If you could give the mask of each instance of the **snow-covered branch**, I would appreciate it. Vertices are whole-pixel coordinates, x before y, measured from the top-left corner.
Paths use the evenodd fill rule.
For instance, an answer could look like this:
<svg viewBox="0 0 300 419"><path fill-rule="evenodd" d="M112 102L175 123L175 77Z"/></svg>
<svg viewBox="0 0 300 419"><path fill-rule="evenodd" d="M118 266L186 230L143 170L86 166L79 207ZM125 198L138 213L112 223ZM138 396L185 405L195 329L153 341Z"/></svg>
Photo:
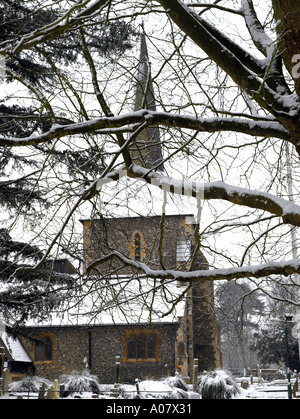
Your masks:
<svg viewBox="0 0 300 419"><path fill-rule="evenodd" d="M210 270L197 270L188 272L184 272L175 270L158 270L152 269L146 264L132 260L117 251L112 251L110 254L91 263L87 268L87 273L91 273L99 266L112 258L116 258L126 265L134 267L141 272L148 278L164 280L171 280L184 282L197 281L207 281L226 280L230 281L235 279L250 278L261 278L273 275L281 275L286 277L300 272L300 259L293 259L289 261L281 262L273 262L273 261L260 265L238 267Z"/></svg>
<svg viewBox="0 0 300 419"><path fill-rule="evenodd" d="M270 61L257 59L223 34L206 20L197 15L192 9L179 0L158 0L175 24L206 53L208 57L212 60L229 75L236 84L246 91L248 95L256 101L261 107L265 109L278 119L289 131L297 130L297 124L293 118L296 115L291 115L291 100L294 100L295 114L299 113L299 104L297 99L293 96L289 90L282 73L278 67L276 75L272 73L272 77L267 77L270 70ZM258 27L252 27L252 34L258 42ZM260 44L265 46L268 42L266 38L260 38Z"/></svg>
<svg viewBox="0 0 300 419"><path fill-rule="evenodd" d="M146 123L149 125L157 125L185 129L190 129L195 131L212 133L217 132L238 132L253 136L275 138L289 140L289 135L285 128L279 123L272 120L268 121L264 120L260 121L256 120L252 121L248 119L238 118L224 118L220 117L210 118L200 118L190 115L180 115L163 112L144 110L112 117L103 117L84 122L62 125L54 124L50 131L44 133L39 135L23 138L12 138L0 137L0 146L26 146L35 145L68 136L86 134L99 134L101 130L105 130L106 135L110 130L113 134L116 128L123 128L123 132L134 131L136 124Z"/></svg>
<svg viewBox="0 0 300 419"><path fill-rule="evenodd" d="M187 6L193 8L200 8L205 10L216 9L221 11L230 13L238 15L242 15L242 11L241 10L237 10L225 7L218 4L199 3L198 2L196 3L188 3Z"/></svg>
<svg viewBox="0 0 300 419"><path fill-rule="evenodd" d="M265 32L256 14L252 0L242 0L242 9L246 24L253 41L257 48L267 57L272 56L274 49L274 42Z"/></svg>
<svg viewBox="0 0 300 419"><path fill-rule="evenodd" d="M136 165L132 165L130 169L129 176L141 179L164 190L183 195L188 195L197 198L203 197L206 200L224 200L234 204L262 210L281 217L284 223L293 225L300 226L300 207L294 203L269 193L243 188L236 186L230 185L224 182L219 182L203 183L190 181L186 182L171 178L157 172L148 170Z"/></svg>

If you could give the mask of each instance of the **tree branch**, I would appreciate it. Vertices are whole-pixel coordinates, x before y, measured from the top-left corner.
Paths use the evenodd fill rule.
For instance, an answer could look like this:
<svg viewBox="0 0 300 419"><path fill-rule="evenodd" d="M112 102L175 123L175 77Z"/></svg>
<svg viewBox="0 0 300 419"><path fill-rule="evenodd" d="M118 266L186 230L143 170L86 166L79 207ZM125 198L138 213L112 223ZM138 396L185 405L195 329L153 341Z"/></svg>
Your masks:
<svg viewBox="0 0 300 419"><path fill-rule="evenodd" d="M206 10L215 9L230 13L238 15L242 15L242 11L241 10L237 10L221 6L216 4L200 3L188 3L187 5L188 7L197 8L201 8Z"/></svg>
<svg viewBox="0 0 300 419"><path fill-rule="evenodd" d="M203 19L190 9L180 0L157 0L164 8L175 24L187 35L221 68L231 77L234 82L248 93L260 106L268 111L290 129L295 129L295 121L290 114L290 106L277 91L273 89L274 85L273 77L265 78L265 74L269 69L269 63L259 61L252 56ZM279 73L279 76L275 83L276 87L282 86L286 95L286 83L282 84L284 80Z"/></svg>
<svg viewBox="0 0 300 419"><path fill-rule="evenodd" d="M172 114L165 112L159 112L144 110L118 116L106 117L99 118L84 122L67 125L53 125L50 131L39 135L23 138L12 138L0 137L0 146L27 146L40 144L64 137L72 135L91 134L98 135L100 130L105 129L112 129L123 127L124 132L133 131L137 128L133 125L140 124L147 122L150 125L160 125L170 127L188 129L194 130L198 132L206 132L210 133L219 132L239 132L253 136L267 137L271 138L275 137L284 140L290 140L288 132L280 123L272 121L263 121L234 118L199 118L189 115L182 115Z"/></svg>
<svg viewBox="0 0 300 419"><path fill-rule="evenodd" d="M271 48L271 55L273 54L274 46L274 41L265 33L264 29L259 20L255 11L254 6L252 0L242 0L242 10L248 30L255 45L258 49L260 51L267 57L270 55L269 51Z"/></svg>
<svg viewBox="0 0 300 419"><path fill-rule="evenodd" d="M170 192L202 199L209 200L215 199L222 200L238 205L262 210L278 216L282 217L283 223L296 226L300 226L300 207L292 202L268 193L252 190L230 185L223 182L218 182L204 183L189 181L188 182L170 178L157 172L146 169L136 165L132 165L128 174L132 178L140 178L148 183Z"/></svg>
<svg viewBox="0 0 300 419"><path fill-rule="evenodd" d="M99 266L110 259L115 257L127 266L131 266L140 271L143 272L146 278L165 280L171 280L184 282L199 281L207 281L226 280L230 281L235 279L250 278L261 278L273 275L281 275L287 277L296 273L300 273L300 259L295 259L283 262L270 262L265 264L243 267L236 267L224 269L216 269L211 271L207 270L198 270L187 272L172 270L156 270L149 268L149 266L143 263L132 260L117 251L112 251L110 254L91 263L87 268L87 273L89 274Z"/></svg>

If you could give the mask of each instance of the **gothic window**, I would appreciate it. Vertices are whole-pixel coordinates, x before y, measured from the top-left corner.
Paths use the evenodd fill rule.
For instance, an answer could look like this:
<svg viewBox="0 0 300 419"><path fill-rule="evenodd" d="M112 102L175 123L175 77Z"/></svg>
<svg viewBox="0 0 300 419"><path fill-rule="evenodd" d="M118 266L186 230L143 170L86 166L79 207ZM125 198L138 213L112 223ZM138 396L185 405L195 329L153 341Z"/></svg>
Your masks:
<svg viewBox="0 0 300 419"><path fill-rule="evenodd" d="M54 335L52 334L42 334L44 335L39 335L36 340L34 347L34 358L36 362L49 362L53 361L54 345Z"/></svg>
<svg viewBox="0 0 300 419"><path fill-rule="evenodd" d="M159 361L159 336L156 332L140 331L127 331L124 338L125 344L125 361L133 362L134 361Z"/></svg>
<svg viewBox="0 0 300 419"><path fill-rule="evenodd" d="M131 237L131 239L129 243L129 257L134 260L138 262L142 262L145 257L146 253L146 249L147 247L145 241L141 232L139 231L135 231Z"/></svg>
<svg viewBox="0 0 300 419"><path fill-rule="evenodd" d="M139 262L141 261L141 238L139 233L136 233L135 238L135 260Z"/></svg>

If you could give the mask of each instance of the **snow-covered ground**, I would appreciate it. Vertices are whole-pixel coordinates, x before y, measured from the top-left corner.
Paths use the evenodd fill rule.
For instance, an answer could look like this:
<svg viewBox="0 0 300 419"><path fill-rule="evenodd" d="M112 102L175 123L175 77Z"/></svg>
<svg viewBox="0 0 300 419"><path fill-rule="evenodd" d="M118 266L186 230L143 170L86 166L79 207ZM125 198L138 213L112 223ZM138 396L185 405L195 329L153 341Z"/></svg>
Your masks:
<svg viewBox="0 0 300 419"><path fill-rule="evenodd" d="M192 391L192 386L188 386L188 392L182 389L174 388L170 378L162 382L149 380L139 383L140 399L150 399L154 400L171 399L175 400L197 399L201 399L200 394ZM233 398L235 400L248 399L268 399L272 400L277 399L288 399L287 384L283 381L279 382L270 383L256 384L250 385L248 389L241 389L240 394ZM66 399L90 399L109 400L109 399L117 401L126 399L130 404L130 400L136 399L137 393L136 385L121 385L119 397L117 398L112 397L112 392L113 386L109 385L102 385L102 390L98 396L90 392L75 393L67 397ZM10 392L10 394L4 395L0 399L17 399L17 397L21 395L25 399L38 399L38 393L22 393Z"/></svg>
<svg viewBox="0 0 300 419"><path fill-rule="evenodd" d="M241 393L235 399L288 399L288 388L287 383L283 382L275 382L270 383L258 384L251 385L247 390L241 389ZM299 398L294 398L292 399L296 400ZM298 394L300 398L300 393L298 393Z"/></svg>

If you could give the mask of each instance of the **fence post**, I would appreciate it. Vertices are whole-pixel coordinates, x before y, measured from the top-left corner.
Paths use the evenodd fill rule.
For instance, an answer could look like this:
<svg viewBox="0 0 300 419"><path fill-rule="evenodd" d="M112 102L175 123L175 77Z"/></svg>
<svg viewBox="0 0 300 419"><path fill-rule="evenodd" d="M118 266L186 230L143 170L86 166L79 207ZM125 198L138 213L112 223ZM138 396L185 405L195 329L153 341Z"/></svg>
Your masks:
<svg viewBox="0 0 300 419"><path fill-rule="evenodd" d="M64 397L64 390L65 386L63 383L61 386L60 384L59 395L60 399L63 399Z"/></svg>
<svg viewBox="0 0 300 419"><path fill-rule="evenodd" d="M120 384L120 372L121 362L121 358L122 357L118 356L116 358L116 384Z"/></svg>
<svg viewBox="0 0 300 419"><path fill-rule="evenodd" d="M3 394L4 394L8 393L9 383L9 370L6 368L3 372Z"/></svg>
<svg viewBox="0 0 300 419"><path fill-rule="evenodd" d="M136 399L140 399L141 398L140 393L139 383L139 379L135 379L136 387L137 394Z"/></svg>
<svg viewBox="0 0 300 419"><path fill-rule="evenodd" d="M58 399L59 394L58 393L59 389L58 391L58 380L56 380L58 379L54 380L54 393L53 397L54 399Z"/></svg>
<svg viewBox="0 0 300 419"><path fill-rule="evenodd" d="M4 363L5 353L5 349L2 347L0 347L0 378L2 377L4 368Z"/></svg>
<svg viewBox="0 0 300 419"><path fill-rule="evenodd" d="M298 390L299 390L299 383L298 378L297 376L295 383L293 387L292 394L293 392L293 397L296 398Z"/></svg>
<svg viewBox="0 0 300 419"><path fill-rule="evenodd" d="M52 385L47 391L46 399L53 399L53 392L54 388Z"/></svg>
<svg viewBox="0 0 300 419"><path fill-rule="evenodd" d="M198 377L199 363L198 359L194 359L193 374L193 391L196 392L197 392L198 382Z"/></svg>
<svg viewBox="0 0 300 419"><path fill-rule="evenodd" d="M260 368L259 373L259 383L262 384L262 371Z"/></svg>
<svg viewBox="0 0 300 419"><path fill-rule="evenodd" d="M45 392L46 386L45 382L43 382L39 390L38 397L38 399L45 399Z"/></svg>
<svg viewBox="0 0 300 419"><path fill-rule="evenodd" d="M0 347L0 394L1 396L4 389L3 386L3 379L4 365L5 351L3 347Z"/></svg>

